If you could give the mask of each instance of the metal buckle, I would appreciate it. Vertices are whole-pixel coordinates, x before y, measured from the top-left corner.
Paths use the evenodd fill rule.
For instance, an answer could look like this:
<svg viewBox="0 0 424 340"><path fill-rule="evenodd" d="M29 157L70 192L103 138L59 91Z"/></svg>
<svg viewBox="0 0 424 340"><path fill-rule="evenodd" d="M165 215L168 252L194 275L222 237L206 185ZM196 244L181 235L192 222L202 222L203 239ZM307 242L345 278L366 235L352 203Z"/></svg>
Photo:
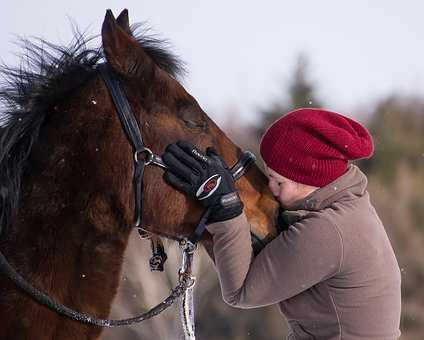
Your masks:
<svg viewBox="0 0 424 340"><path fill-rule="evenodd" d="M142 160L145 164L146 165L150 165L148 164L152 163L154 156L153 152L148 148L146 147L142 147L144 148L135 151L134 156L135 161L137 164L140 160L140 157L138 157L142 154L145 154L145 158Z"/></svg>

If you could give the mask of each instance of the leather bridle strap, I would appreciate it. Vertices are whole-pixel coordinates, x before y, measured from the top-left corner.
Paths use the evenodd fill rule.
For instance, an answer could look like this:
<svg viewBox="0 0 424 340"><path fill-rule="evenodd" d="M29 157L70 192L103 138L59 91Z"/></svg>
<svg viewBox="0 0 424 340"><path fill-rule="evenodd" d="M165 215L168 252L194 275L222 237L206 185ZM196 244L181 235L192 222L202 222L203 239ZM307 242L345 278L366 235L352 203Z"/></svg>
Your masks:
<svg viewBox="0 0 424 340"><path fill-rule="evenodd" d="M114 74L108 70L108 65L104 63L98 65L97 68L106 84L113 101L117 110L119 118L126 134L127 138L130 142L133 148L134 154L134 174L133 178L135 213L135 226L138 227L141 223L142 201L143 176L146 163L148 160L141 159L139 156L144 153L152 154L149 148L145 148L139 126L133 114L129 103Z"/></svg>

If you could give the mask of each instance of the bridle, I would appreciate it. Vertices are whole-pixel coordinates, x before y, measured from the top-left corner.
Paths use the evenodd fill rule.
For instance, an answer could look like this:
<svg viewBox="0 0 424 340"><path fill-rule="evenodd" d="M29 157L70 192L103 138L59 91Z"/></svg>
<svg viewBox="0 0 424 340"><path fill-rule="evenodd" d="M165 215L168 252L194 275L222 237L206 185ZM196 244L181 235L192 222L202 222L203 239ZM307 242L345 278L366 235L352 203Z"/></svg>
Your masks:
<svg viewBox="0 0 424 340"><path fill-rule="evenodd" d="M182 251L182 263L179 273L179 280L177 285L166 299L148 311L132 318L119 320L101 319L76 311L57 302L41 291L34 287L19 274L9 263L0 251L0 271L10 279L18 287L27 293L35 300L62 315L83 323L104 327L112 327L128 325L146 320L160 313L174 303L177 299L183 295L182 308L183 323L186 339L194 339L194 329L193 314L189 307L192 303L192 290L196 280L192 275L191 265L196 247L203 234L211 210L205 210L194 232L187 238L180 240L180 247ZM142 197L143 179L144 170L147 165L153 165L167 169L160 156L153 153L144 143L140 130L129 103L116 77L109 69L106 63L97 65L97 67L111 95L119 116L122 125L127 137L133 148L134 154L134 174L133 179L135 208L134 227L141 228ZM237 163L231 169L234 179L238 179L245 174L250 165L254 163L255 157L251 152L245 151Z"/></svg>

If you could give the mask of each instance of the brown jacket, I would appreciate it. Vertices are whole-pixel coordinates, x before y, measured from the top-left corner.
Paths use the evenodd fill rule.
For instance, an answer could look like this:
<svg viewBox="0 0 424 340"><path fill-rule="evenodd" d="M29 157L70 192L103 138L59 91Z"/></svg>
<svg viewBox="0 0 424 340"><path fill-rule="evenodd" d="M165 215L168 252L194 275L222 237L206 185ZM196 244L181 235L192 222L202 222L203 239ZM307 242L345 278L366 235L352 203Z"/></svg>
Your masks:
<svg viewBox="0 0 424 340"><path fill-rule="evenodd" d="M224 299L228 304L241 308L259 307L278 303L282 313L287 318L290 328L288 339L366 339L381 340L395 339L400 336L401 280L399 266L383 225L369 199L366 176L355 165L350 165L346 173L328 185L315 191L299 203L295 210L284 212L283 218L290 226L253 258L248 223L244 214L232 220L209 225L208 229L213 235L215 260Z"/></svg>

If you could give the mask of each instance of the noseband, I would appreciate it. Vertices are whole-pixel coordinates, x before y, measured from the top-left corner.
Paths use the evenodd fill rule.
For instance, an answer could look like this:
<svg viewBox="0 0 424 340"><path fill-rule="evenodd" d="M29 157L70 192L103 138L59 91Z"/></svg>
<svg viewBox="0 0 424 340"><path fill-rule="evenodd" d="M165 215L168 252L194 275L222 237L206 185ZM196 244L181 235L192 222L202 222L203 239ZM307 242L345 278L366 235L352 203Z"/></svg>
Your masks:
<svg viewBox="0 0 424 340"><path fill-rule="evenodd" d="M104 327L112 327L129 325L143 321L157 315L170 306L174 301L193 288L195 281L191 271L193 256L197 243L202 237L210 211L209 209L204 212L196 229L189 237L179 241L183 256L182 263L179 273L179 283L171 292L170 296L148 311L133 318L118 320L101 319L76 311L57 302L41 291L31 285L12 267L0 251L0 271L10 279L18 287L27 293L35 300L62 315L83 323ZM134 226L141 229L142 198L143 180L144 170L147 165L153 165L167 169L161 158L144 145L141 133L128 101L114 74L108 69L107 64L99 64L98 69L111 95L126 135L133 148L134 154L134 173L133 180L135 209L134 214ZM245 151L238 162L232 167L231 171L235 180L239 179L255 161L255 157L250 151ZM186 319L192 316L189 309L184 309L183 322L184 330L189 339L194 339L194 328L189 330L190 322ZM187 300L183 299L183 306L190 305L190 295Z"/></svg>

